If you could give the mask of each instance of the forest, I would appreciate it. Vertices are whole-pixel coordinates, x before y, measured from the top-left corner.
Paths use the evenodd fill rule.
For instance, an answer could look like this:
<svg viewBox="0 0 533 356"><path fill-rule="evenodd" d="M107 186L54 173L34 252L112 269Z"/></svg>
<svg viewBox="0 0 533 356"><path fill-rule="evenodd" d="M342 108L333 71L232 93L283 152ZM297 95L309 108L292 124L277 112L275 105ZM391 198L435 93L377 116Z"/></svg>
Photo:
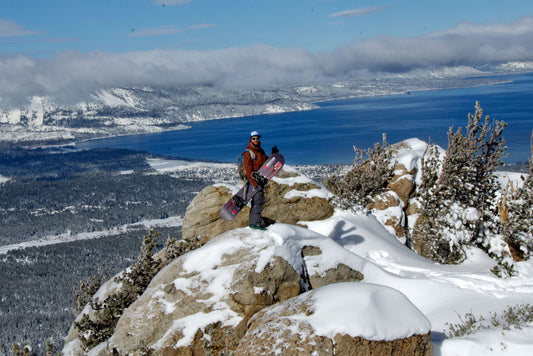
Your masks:
<svg viewBox="0 0 533 356"><path fill-rule="evenodd" d="M175 216L184 216L186 207L198 191L215 182L237 183L236 169L230 165L204 165L169 174L156 172L146 161L150 158L161 158L148 153L117 149L75 150L69 147L33 149L7 148L0 152L0 175L8 180L0 184L0 246L4 246L62 235L73 236L78 233L114 231L103 237L11 250L0 256L0 355L10 355L13 344L30 345L33 353L43 355L49 342L57 353L62 347L63 340L74 320L74 291L82 282L100 273L110 277L134 263L148 229L138 222ZM327 166L303 166L297 168L311 178L319 180L323 176L336 170L337 165ZM173 227L157 227L159 248L163 247L169 236L179 240L181 236L181 226ZM126 231L117 231L120 226L130 226Z"/></svg>
<svg viewBox="0 0 533 356"><path fill-rule="evenodd" d="M65 234L110 230L141 221L183 215L194 194L213 181L198 175L184 174L180 177L156 173L146 162L154 156L145 153L122 150L103 150L75 151L67 149L17 149L1 151L0 156L0 176L9 179L0 185L0 245L3 246ZM148 230L140 223L123 232L114 233L104 237L12 250L0 256L0 355L9 354L13 344L30 345L35 354L44 353L46 342L50 342L58 351L75 317L73 292L81 282L97 274L99 270L110 277L133 263L137 257L144 236ZM157 242L162 246L168 237L181 238L181 227L161 227L157 229L161 240Z"/></svg>

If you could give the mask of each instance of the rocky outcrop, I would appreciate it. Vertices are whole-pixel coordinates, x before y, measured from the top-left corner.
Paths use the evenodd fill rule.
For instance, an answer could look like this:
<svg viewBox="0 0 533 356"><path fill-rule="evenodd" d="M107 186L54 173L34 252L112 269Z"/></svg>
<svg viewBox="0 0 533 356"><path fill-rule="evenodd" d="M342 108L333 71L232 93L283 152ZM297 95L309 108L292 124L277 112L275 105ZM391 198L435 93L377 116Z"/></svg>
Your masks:
<svg viewBox="0 0 533 356"><path fill-rule="evenodd" d="M256 354L335 355L367 354L394 355L431 355L430 323L402 294L390 288L363 283L366 274L379 273L374 265L340 245L333 239L298 225L314 219L323 219L334 213L323 190L295 173L285 174L268 184L267 196L271 197L264 213L265 217L292 224L275 223L264 232L238 226L247 226L247 213L242 213L232 222L221 221L218 210L229 198L233 188L222 186L208 186L190 204L183 227L183 235L189 239L187 244L199 247L166 262L164 267L152 280L145 292L123 312L111 337L90 350L85 350L74 326L67 339L63 354L98 356L113 354L143 355L252 355ZM107 282L94 298L104 298L107 292L121 287ZM399 308L410 317L397 317ZM91 307L86 307L83 313L91 313Z"/></svg>
<svg viewBox="0 0 533 356"><path fill-rule="evenodd" d="M209 349L214 351L219 347L213 335L224 336L224 347L234 348L240 338L244 335L246 322L252 315L263 308L298 295L301 289L301 276L286 260L263 251L271 246L272 241L261 239L258 233L247 231L235 231L230 235L226 234L209 244L177 259L159 273L153 280L148 289L120 318L110 344L123 352L134 352L142 343L160 351L157 354L164 354L171 351L177 354L188 354L197 349ZM268 255L268 260L260 260Z"/></svg>
<svg viewBox="0 0 533 356"><path fill-rule="evenodd" d="M275 224L265 233L247 228L233 230L174 260L156 275L142 296L125 310L118 322L113 335L109 340L90 350L89 355L107 355L112 350L124 354L138 354L143 350L150 350L152 355L202 355L210 353L218 356L223 351L235 351L249 332L249 320L266 308L291 300L309 289L320 290L326 286L363 280L365 260L341 247L331 239L298 226ZM68 355L86 355L74 329L69 336L65 350Z"/></svg>
<svg viewBox="0 0 533 356"><path fill-rule="evenodd" d="M182 225L182 238L187 241L194 241L198 240L201 244L204 244L214 237L226 231L236 228L246 226L246 222L244 218L249 212L249 208L245 207L239 215L232 221L226 222L221 219L219 213L222 206L229 200L232 195L232 190L226 186L218 185L216 186L208 186L198 193L187 208L185 216Z"/></svg>
<svg viewBox="0 0 533 356"><path fill-rule="evenodd" d="M388 190L378 196L374 197L374 202L366 208L372 210L384 226L401 240L405 241L407 235L406 230L409 226L413 226L419 213L412 199L416 191L416 176L418 173L417 166L418 168L417 160L425 148L425 143L419 140L411 139L391 146L397 156L397 160L393 170L393 176L389 181L387 186Z"/></svg>
<svg viewBox="0 0 533 356"><path fill-rule="evenodd" d="M263 213L263 217L267 223L276 222L294 224L303 221L321 220L330 217L333 213L333 208L327 198L329 193L305 177L288 167L268 183L265 189L266 203ZM248 226L249 206L244 207L237 217L231 221L223 221L219 215L220 209L239 188L221 185L207 186L196 196L188 207L183 221L182 232L183 239L189 241L199 241L203 244L222 233L236 228Z"/></svg>

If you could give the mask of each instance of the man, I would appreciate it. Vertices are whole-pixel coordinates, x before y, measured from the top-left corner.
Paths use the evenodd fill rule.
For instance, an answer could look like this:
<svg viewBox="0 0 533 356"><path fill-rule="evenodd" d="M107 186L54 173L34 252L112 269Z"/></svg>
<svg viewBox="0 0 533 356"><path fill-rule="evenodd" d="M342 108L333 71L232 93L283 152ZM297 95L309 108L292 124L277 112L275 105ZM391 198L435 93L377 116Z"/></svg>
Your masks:
<svg viewBox="0 0 533 356"><path fill-rule="evenodd" d="M254 229L265 230L265 225L261 216L265 203L264 186L267 181L257 181L253 174L255 172L265 163L268 158L261 146L261 135L256 131L252 131L250 135L250 139L243 156L243 160L246 172L246 184L251 185L256 192L251 202L251 209L249 217L249 226ZM272 153L276 153L279 152L275 145L272 149Z"/></svg>

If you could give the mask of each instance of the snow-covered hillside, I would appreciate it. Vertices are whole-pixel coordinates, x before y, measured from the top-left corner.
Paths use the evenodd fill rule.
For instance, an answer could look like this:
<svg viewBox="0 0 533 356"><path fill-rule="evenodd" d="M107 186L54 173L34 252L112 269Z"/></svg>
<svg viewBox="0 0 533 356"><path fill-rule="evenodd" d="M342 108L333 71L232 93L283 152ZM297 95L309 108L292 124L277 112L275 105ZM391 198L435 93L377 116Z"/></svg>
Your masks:
<svg viewBox="0 0 533 356"><path fill-rule="evenodd" d="M0 142L57 141L61 142L84 139L170 130L185 129L189 122L315 109L317 102L357 97L398 94L421 90L468 87L500 83L501 79L480 78L480 74L489 75L494 71L483 71L470 67L461 66L415 71L399 75L375 75L355 80L323 84L313 83L300 86L269 89L236 89L209 87L171 88L152 88L148 87L99 89L83 101L74 103L64 103L53 97L27 97L26 104L14 106L0 97ZM507 72L531 69L529 65L508 64Z"/></svg>
<svg viewBox="0 0 533 356"><path fill-rule="evenodd" d="M398 290L408 297L431 321L435 355L477 355L484 354L505 355L528 355L533 348L533 324L526 325L520 330L513 328L505 331L495 326L461 338L446 338L444 334L448 331L447 323L454 324L462 323L467 313L472 313L478 317L484 317L487 324L493 313L503 316L505 310L510 306L525 304L533 304L533 261L518 262L519 276L508 279L497 278L489 271L495 262L477 249L469 250L467 262L457 266L436 264L419 256L399 243L394 237L384 230L373 216L354 215L347 212L339 212L329 220L309 224L311 230L333 239L346 249L358 256L379 267L379 273L365 276L364 282L385 285Z"/></svg>
<svg viewBox="0 0 533 356"><path fill-rule="evenodd" d="M321 254L306 260L307 268L317 269L309 273L317 273L340 263L350 266L357 266L364 276L364 281L334 284L314 290L314 294L298 296L302 300L313 299L315 311L311 316L298 315L298 321L307 320L317 335L328 335L343 332L353 336L363 336L370 339L381 340L412 335L414 330L431 330L434 355L446 356L491 355L530 355L533 348L533 323L527 322L518 327L505 325L506 311L509 307L533 305L533 261L518 262L519 276L501 280L488 271L495 263L478 249L469 249L467 261L458 266L436 264L421 257L401 243L382 226L374 216L338 210L333 217L322 221L306 222L308 229L286 224L276 224L261 232L246 228L232 230L180 260L197 276L205 275L217 281L208 287L213 296L226 296L225 286L232 277L227 268L216 268L217 264L241 246L256 246L260 254L259 261L268 261L272 254L283 258L300 270L301 264L299 250L296 246L320 246ZM172 324L174 328L183 328L185 338L179 341L179 345L189 342L197 328L219 321L225 324L235 322L235 314L226 311L223 297L217 304L220 309L209 314L200 313L186 317L188 324L177 321ZM487 327L462 337L449 338L449 324L463 324L466 313L471 313ZM186 291L193 286L182 279L173 282L174 287ZM144 315L128 315L136 320L136 333L143 329ZM151 304L163 303L161 294L154 285L149 291L158 299ZM75 354L79 344L70 342L63 351ZM173 304L165 300L165 310L173 310ZM88 354L96 354L102 347L97 347ZM491 320L501 321L499 326L492 325ZM390 293L377 286L391 288ZM171 335L173 331L169 330L165 335Z"/></svg>
<svg viewBox="0 0 533 356"><path fill-rule="evenodd" d="M197 329L219 321L225 325L235 323L236 315L229 311L225 303L228 286L233 276L228 267L219 268L217 264L242 246L259 251L259 260L265 263L274 255L287 260L297 272L305 266L309 275L323 275L327 269L343 264L361 272L364 278L361 282L332 284L295 297L293 303L313 303L313 312L308 315L284 316L287 320L310 323L314 334L330 336L341 333L377 340L400 338L431 330L434 355L445 356L472 355L529 355L533 349L533 323L530 316L533 305L533 261L516 262L518 275L508 278L498 278L489 271L497 263L480 249L467 247L466 260L458 265L442 265L423 258L407 247L381 223L375 214L337 209L332 217L318 221L301 221L307 228L286 224L273 224L264 232L244 228L232 230L179 259L193 275L217 282L208 284L213 297L209 300L219 308L209 314L197 313L171 323L173 328L181 328L186 337L178 341L179 345L188 343ZM151 165L162 171L173 172L199 164L152 160ZM142 298L146 301L153 293L155 300L150 305L164 304L165 310L174 310L173 302L167 301L156 285L152 285ZM142 333L146 310L137 313L134 307L128 314L128 318L136 320L136 329L131 334ZM165 282L187 294L196 282L180 279ZM477 320L464 336L453 337L452 325L465 325L473 319L469 315ZM317 246L322 253L305 257L303 262L300 249L306 246ZM501 182L511 179L517 182L518 174L500 173ZM74 353L79 346L75 340L66 345L65 351ZM522 312L526 320L515 324L513 317ZM284 178L284 183L290 185L300 178ZM96 354L103 346L98 346L88 354ZM164 335L171 335L177 330L169 329ZM98 295L105 295L105 287ZM119 339L110 338L111 344ZM267 313L276 313L274 308Z"/></svg>

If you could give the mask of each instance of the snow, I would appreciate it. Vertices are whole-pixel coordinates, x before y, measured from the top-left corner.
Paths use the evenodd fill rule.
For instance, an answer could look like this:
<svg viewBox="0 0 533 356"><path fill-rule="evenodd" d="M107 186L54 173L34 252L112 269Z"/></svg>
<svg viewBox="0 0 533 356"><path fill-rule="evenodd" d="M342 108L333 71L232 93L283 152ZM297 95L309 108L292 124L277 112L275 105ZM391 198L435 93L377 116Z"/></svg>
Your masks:
<svg viewBox="0 0 533 356"><path fill-rule="evenodd" d="M192 341L197 330L210 324L215 323L221 320L228 319L228 317L233 317L236 315L229 311L221 311L217 310L209 313L204 313L200 312L195 314L190 315L184 318L174 321L173 325L158 342L154 346L157 348L164 344L168 344L168 339L173 338L173 330L178 329L183 330L183 336L176 344L177 347L189 345Z"/></svg>
<svg viewBox="0 0 533 356"><path fill-rule="evenodd" d="M250 248L259 253L255 272L260 272L274 255L285 259L299 272L302 268L302 258L299 252L303 246L317 246L323 253L304 257L309 274L319 275L342 262L365 275L362 282L332 284L296 297L313 301L313 313L300 314L290 317L308 322L316 334L330 337L339 332L374 340L390 340L431 332L435 355L449 356L486 354L497 355L529 355L533 349L533 324L526 324L519 330L512 327L508 330L493 328L462 337L448 338L449 324L458 324L467 312L489 320L493 313L500 315L510 306L533 304L533 265L532 261L518 262L519 276L501 280L489 272L495 262L480 250L473 248L468 251L466 261L460 265L441 265L425 259L406 247L394 236L386 230L374 215L337 210L331 218L321 221L303 222L308 228L284 224L274 224L263 232L245 228L233 230L188 255L183 264L187 271L200 274L210 282L206 290L214 297L208 298L211 304L225 295L236 266L223 266L224 256L244 247ZM188 344L196 326L204 325L210 320L222 320L226 325L236 321L236 316L222 307L209 314L194 314L174 326L184 328L185 339L180 340L180 344ZM176 288L186 291L190 287L187 281L181 279L174 281Z"/></svg>
<svg viewBox="0 0 533 356"><path fill-rule="evenodd" d="M511 172L507 172L504 171L500 172L495 172L495 174L499 183L503 190L504 189L506 188L507 184L510 184L514 189L521 188L523 184L525 178L527 178L527 175L523 173Z"/></svg>
<svg viewBox="0 0 533 356"><path fill-rule="evenodd" d="M417 161L418 163L419 158L423 156L427 146L427 143L417 138L413 138L402 141L402 143L398 148L398 154L396 160L398 164L403 164L407 171L411 171L418 166Z"/></svg>
<svg viewBox="0 0 533 356"><path fill-rule="evenodd" d="M359 336L371 340L395 340L418 334L426 334L431 327L429 320L401 293L394 289L368 283L342 283L323 287L316 290L313 295L314 303L313 315L307 317L316 334L332 338L337 334L345 333L352 336ZM330 302L335 299L335 303ZM350 308L345 307L350 304Z"/></svg>
<svg viewBox="0 0 533 356"><path fill-rule="evenodd" d="M161 173L169 173L178 171L182 170L197 169L202 168L211 167L215 165L220 168L224 167L228 168L233 167L236 171L236 165L229 163L218 163L206 162L188 161L176 159L174 160L155 158L150 158L152 159L147 159L147 163L151 166L151 168Z"/></svg>
<svg viewBox="0 0 533 356"><path fill-rule="evenodd" d="M182 224L183 218L179 216L173 216L168 218L162 219L145 220L132 224L126 224L112 229L93 232L89 232L74 234L68 231L63 234L46 237L37 240L27 241L15 244L0 246L0 255L5 254L9 251L13 250L22 249L29 247L33 247L49 245L74 241L100 238L100 237L117 235L125 232L142 228L172 227L181 226Z"/></svg>
<svg viewBox="0 0 533 356"><path fill-rule="evenodd" d="M533 348L533 324L523 326L521 331L513 329L504 332L500 329L494 329L463 337L449 339L444 336L449 324L459 324L461 317L470 312L477 316L490 317L491 313L501 314L509 306L521 304L533 304L533 261L518 262L519 276L500 280L489 271L495 262L479 250L473 249L469 250L467 261L460 265L439 265L419 256L404 246L391 234L386 231L373 215L355 215L351 213L338 211L331 219L318 222L306 222L310 229L331 238L349 251L363 258L379 268L371 270L368 263L363 271L365 284L382 285L395 289L407 297L430 321L435 355L472 355L483 354L490 350L493 355L530 355ZM352 317L351 323L361 323L363 328L370 321ZM386 305L395 301L389 300L378 312L388 313ZM317 323L324 326L330 321L324 320ZM341 297L344 291L340 290L335 293ZM353 325L342 325L339 327L353 328Z"/></svg>
<svg viewBox="0 0 533 356"><path fill-rule="evenodd" d="M273 224L264 232L245 228L230 231L187 255L182 264L187 272L202 275L203 280L210 281L205 290L212 296L205 303L220 305L210 314L199 313L177 321L172 328L180 328L186 336L178 342L182 345L189 344L196 328L216 320L228 325L237 322L238 317L224 306L224 298L237 267L224 265L224 256L245 247L259 253L255 271L260 273L273 256L281 256L301 273L303 259L310 275L319 275L342 262L365 276L362 282L332 284L300 295L295 299L295 303L312 300L312 313L294 315L289 318L305 321L312 326L315 334L331 337L339 332L374 340L393 340L431 331L434 354L443 356L488 354L495 355L530 355L533 348L533 324L523 325L520 330L512 327L508 330L490 328L463 337L451 338L446 337L450 324L459 324L467 312L488 320L493 313L502 314L510 306L533 304L533 261L518 262L519 276L501 280L489 272L495 262L480 250L471 247L467 254L467 259L462 265L441 265L425 259L406 247L394 236L386 230L374 215L337 210L331 218L321 221L303 222L308 228L285 224ZM321 254L303 257L299 251L305 246L314 246L320 248ZM175 287L187 293L191 283L181 278L174 281Z"/></svg>

